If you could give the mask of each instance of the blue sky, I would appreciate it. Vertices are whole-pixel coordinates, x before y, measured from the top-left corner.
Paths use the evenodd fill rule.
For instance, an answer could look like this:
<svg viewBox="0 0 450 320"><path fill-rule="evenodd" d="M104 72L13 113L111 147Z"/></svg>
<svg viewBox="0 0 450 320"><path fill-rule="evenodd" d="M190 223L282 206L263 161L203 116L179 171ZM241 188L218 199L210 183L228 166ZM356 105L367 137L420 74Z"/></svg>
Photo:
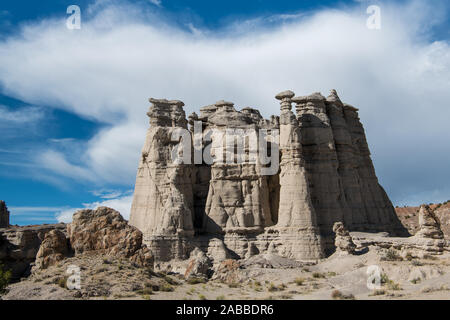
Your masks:
<svg viewBox="0 0 450 320"><path fill-rule="evenodd" d="M301 96L319 90L325 95L335 87L344 101L360 108L360 115L366 130L378 176L394 203L399 205L450 200L450 134L448 128L450 92L449 7L447 1L388 1L193 1L150 0L132 1L23 1L2 0L0 11L0 197L10 208L13 225L69 221L74 209L109 204L128 216L138 159L148 123L146 116L149 96L175 98L185 101L187 114L220 99L235 101L237 107L257 106L266 117L279 112L274 94L289 88ZM80 5L82 22L80 31L65 28L66 7L72 4ZM364 25L368 16L365 10L371 3L381 7L381 30L370 30Z"/></svg>

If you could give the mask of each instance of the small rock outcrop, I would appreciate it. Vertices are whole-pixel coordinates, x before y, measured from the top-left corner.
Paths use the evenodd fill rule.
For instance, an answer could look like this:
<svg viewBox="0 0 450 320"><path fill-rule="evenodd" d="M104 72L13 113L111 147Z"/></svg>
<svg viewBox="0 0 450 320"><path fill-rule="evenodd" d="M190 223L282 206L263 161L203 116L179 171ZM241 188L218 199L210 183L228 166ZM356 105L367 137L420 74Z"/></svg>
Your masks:
<svg viewBox="0 0 450 320"><path fill-rule="evenodd" d="M47 233L53 230L58 230L63 233L66 232L66 224L61 223L59 224L55 224L23 226L10 226L10 228L4 229L0 229L0 260L5 264L6 268L12 271L13 280L19 279L20 277L27 276L30 272L41 244Z"/></svg>
<svg viewBox="0 0 450 320"><path fill-rule="evenodd" d="M94 210L86 209L75 212L72 221L67 228L70 244L76 255L88 252L93 252L110 256L127 258L134 263L140 266L153 266L153 257L150 251L146 246L142 244L142 233L134 227L130 226L117 210L106 207L99 207Z"/></svg>
<svg viewBox="0 0 450 320"><path fill-rule="evenodd" d="M68 243L68 240L63 232L59 230L55 229L46 233L44 238L37 253L35 263L35 268L40 269L45 269L61 261L68 256L70 251Z"/></svg>
<svg viewBox="0 0 450 320"><path fill-rule="evenodd" d="M354 254L356 247L355 243L354 243L350 234L342 222L336 222L333 226L333 231L335 234L335 240L336 252L339 254Z"/></svg>
<svg viewBox="0 0 450 320"><path fill-rule="evenodd" d="M5 202L6 201L0 200L0 228L8 228L9 226L9 217L10 215Z"/></svg>
<svg viewBox="0 0 450 320"><path fill-rule="evenodd" d="M425 251L429 251L439 253L443 252L446 245L446 242L444 238L444 234L441 229L439 220L431 209L428 205L421 205L419 212L419 228L418 232L414 235L415 243L419 248Z"/></svg>
<svg viewBox="0 0 450 320"><path fill-rule="evenodd" d="M208 258L204 252L197 248L191 252L191 253L189 262L184 275L186 279L192 277L196 277L207 278L209 274L209 271L212 266L211 260Z"/></svg>

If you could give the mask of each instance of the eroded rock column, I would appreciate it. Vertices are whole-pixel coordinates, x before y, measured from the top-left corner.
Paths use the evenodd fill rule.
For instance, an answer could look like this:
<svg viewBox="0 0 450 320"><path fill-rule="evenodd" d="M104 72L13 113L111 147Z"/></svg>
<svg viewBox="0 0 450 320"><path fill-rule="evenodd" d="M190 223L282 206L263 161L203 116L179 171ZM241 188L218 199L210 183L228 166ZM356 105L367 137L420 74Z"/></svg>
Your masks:
<svg viewBox="0 0 450 320"><path fill-rule="evenodd" d="M176 258L184 258L189 252L187 242L194 234L193 223L193 203L192 178L193 164L173 160L172 152L177 146L179 159L183 158L184 152L191 154L191 137L187 128L187 123L183 107L183 102L176 100L154 99L150 98L152 105L147 114L150 119L150 127L147 132L146 140L143 148L136 179L135 189L130 218L130 224L142 231L144 235L144 243L148 245L157 259L164 261Z"/></svg>
<svg viewBox="0 0 450 320"><path fill-rule="evenodd" d="M302 148L299 123L291 110L291 99L295 94L291 91L284 91L275 97L281 101L280 130L280 148L281 156L279 184L280 182L280 199L278 217L278 221L274 229L279 232L281 243L276 249L281 255L301 260L311 260L323 257L323 249L319 232L316 220L316 214L311 199L311 195L304 162L302 158Z"/></svg>

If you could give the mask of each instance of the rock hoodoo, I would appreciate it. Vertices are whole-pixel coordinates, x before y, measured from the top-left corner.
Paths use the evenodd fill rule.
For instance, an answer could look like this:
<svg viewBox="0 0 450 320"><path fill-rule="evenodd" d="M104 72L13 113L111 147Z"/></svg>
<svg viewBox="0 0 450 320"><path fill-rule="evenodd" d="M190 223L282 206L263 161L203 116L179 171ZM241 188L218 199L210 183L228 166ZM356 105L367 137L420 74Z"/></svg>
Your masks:
<svg viewBox="0 0 450 320"><path fill-rule="evenodd" d="M9 226L9 212L6 205L5 201L1 200L0 201L0 228L8 228Z"/></svg>
<svg viewBox="0 0 450 320"><path fill-rule="evenodd" d="M238 111L231 102L221 101L200 109L200 114L193 113L186 119L182 101L150 98L152 105L148 113L150 124L139 163L130 220L130 224L142 231L144 243L152 250L156 261L187 260L195 247L205 253L215 264L225 259L237 259L270 252L283 257L299 260L316 260L329 254L335 250L333 224L341 221L349 231L388 232L393 235L403 235L405 230L397 218L393 206L377 179L363 128L356 108L342 102L333 89L327 99L319 93L296 97L292 91L283 91L275 97L280 101L280 115L264 119L257 110L248 107Z"/></svg>
<svg viewBox="0 0 450 320"><path fill-rule="evenodd" d="M342 222L336 222L333 227L333 231L335 232L335 240L336 252L340 254L352 254L355 252L356 246L353 241L351 236L347 229L344 226Z"/></svg>
<svg viewBox="0 0 450 320"><path fill-rule="evenodd" d="M422 205L419 210L419 228L418 232L414 235L415 245L420 249L427 251L439 253L443 252L446 245L446 241L444 238L444 234L441 229L440 222L433 211L428 205Z"/></svg>

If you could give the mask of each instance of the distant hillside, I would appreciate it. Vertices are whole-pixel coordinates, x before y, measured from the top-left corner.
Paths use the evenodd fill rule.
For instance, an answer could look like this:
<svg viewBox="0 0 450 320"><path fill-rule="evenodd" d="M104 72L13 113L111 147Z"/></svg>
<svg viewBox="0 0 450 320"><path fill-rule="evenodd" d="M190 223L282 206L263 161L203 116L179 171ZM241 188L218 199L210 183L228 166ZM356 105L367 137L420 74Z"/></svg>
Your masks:
<svg viewBox="0 0 450 320"><path fill-rule="evenodd" d="M418 215L419 207L396 207L395 209L397 214L399 218L403 224L408 229L411 234L415 234L418 229ZM433 209L436 215L439 219L441 223L441 228L447 238L450 238L450 200L443 203L437 204L430 204L430 208Z"/></svg>

